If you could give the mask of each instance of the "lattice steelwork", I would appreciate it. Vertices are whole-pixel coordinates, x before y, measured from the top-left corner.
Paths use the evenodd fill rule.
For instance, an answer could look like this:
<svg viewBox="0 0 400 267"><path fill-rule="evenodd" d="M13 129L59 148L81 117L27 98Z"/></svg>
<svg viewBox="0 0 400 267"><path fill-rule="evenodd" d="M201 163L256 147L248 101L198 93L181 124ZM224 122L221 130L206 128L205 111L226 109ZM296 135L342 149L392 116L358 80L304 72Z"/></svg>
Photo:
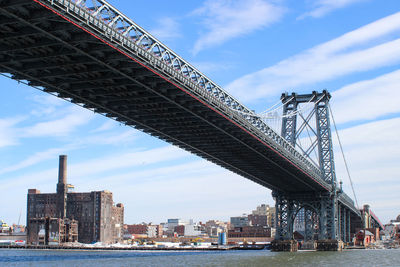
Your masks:
<svg viewBox="0 0 400 267"><path fill-rule="evenodd" d="M318 233L320 227L319 224L319 217L316 211L306 206L305 208L304 206L304 215L305 233L304 240L307 241L315 240L316 236Z"/></svg>
<svg viewBox="0 0 400 267"><path fill-rule="evenodd" d="M296 215L301 209L304 209L305 241L316 240L342 240L346 236L350 236L350 228L344 226L341 220L338 207L340 206L341 212L350 211L346 206L339 204L337 197L333 197L330 193L314 193L306 192L294 194L287 194L280 192L274 191L273 196L276 202L276 218L277 222L275 239L280 240L286 240L293 239L293 228ZM340 221L342 225L339 225Z"/></svg>
<svg viewBox="0 0 400 267"><path fill-rule="evenodd" d="M332 145L331 132L329 120L328 105L331 95L325 90L321 93L314 92L310 94L299 95L294 93L290 95L284 93L281 98L283 105L282 136L300 151L321 170L322 176L327 183L331 184L332 188L330 192L322 192L319 194L303 192L303 197L295 197L286 194L274 193L278 202L284 200L289 203L291 199L296 199L300 207L304 208L305 240L312 240L315 236L312 231L318 227L318 236L322 239L345 239L347 229L344 222L345 217L343 214L348 207L340 205L341 199L348 198L341 190L337 190ZM309 140L308 147L302 145L300 141L301 136L306 130ZM302 110L306 104L314 105L306 116L303 114ZM281 224L286 227L286 231L290 231L292 220L288 216L288 222ZM315 159L311 159L311 152L317 150ZM318 226L312 223L311 219L318 220ZM283 203L277 203L277 210L280 209ZM300 120L300 125L296 122ZM313 213L313 209L318 216Z"/></svg>
<svg viewBox="0 0 400 267"><path fill-rule="evenodd" d="M293 227L294 221L296 214L300 208L298 201L294 199L289 198L282 194L278 192L274 191L272 194L276 202L275 218L276 224L276 234L275 239L282 240L287 240L292 239L293 231Z"/></svg>
<svg viewBox="0 0 400 267"><path fill-rule="evenodd" d="M314 92L311 94L298 95L294 93L292 95L284 94L282 95L281 100L283 103L282 136L296 148L303 152L303 156L307 157L312 162L321 170L324 180L335 187L336 187L336 181L332 145L331 133L329 119L328 103L331 96L326 90L321 93ZM305 116L301 110L301 104L314 104L314 108ZM301 135L306 131L309 139L310 139L308 148L301 144L300 139ZM318 147L318 156L316 160L311 157L311 153ZM301 120L301 124L297 128L297 120ZM312 119L315 119L315 127L311 126L313 125Z"/></svg>
<svg viewBox="0 0 400 267"><path fill-rule="evenodd" d="M330 94L326 93L325 94L319 103L316 104L316 116L317 124L318 142L320 167L323 174L324 180L336 188L336 177L335 172L333 152L331 132L330 123L328 103L330 98Z"/></svg>
<svg viewBox="0 0 400 267"><path fill-rule="evenodd" d="M296 115L298 103L294 98L294 97L290 99L292 100L287 100L287 95L283 95L281 99L283 103L287 103L283 106L283 112L282 123L281 134L283 138L287 141L293 146L295 147L296 145L296 132L297 117Z"/></svg>

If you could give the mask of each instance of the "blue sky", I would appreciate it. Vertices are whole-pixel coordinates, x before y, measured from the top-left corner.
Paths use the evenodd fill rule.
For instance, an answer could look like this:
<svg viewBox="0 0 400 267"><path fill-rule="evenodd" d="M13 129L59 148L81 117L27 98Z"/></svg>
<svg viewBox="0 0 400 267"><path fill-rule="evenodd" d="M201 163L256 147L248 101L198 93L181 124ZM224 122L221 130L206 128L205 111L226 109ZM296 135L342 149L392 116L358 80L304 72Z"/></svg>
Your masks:
<svg viewBox="0 0 400 267"><path fill-rule="evenodd" d="M399 155L400 108L398 97L400 86L400 7L398 0L270 0L156 1L149 2L120 0L111 3L236 97L250 108L260 112L277 103L282 92L308 93L314 90L328 89L333 95L331 103L360 204L368 203L384 223L400 214ZM217 219L226 220L230 217L249 212L261 203L274 204L269 190L168 144L106 118L10 79L0 77L2 105L0 111L0 169L1 193L0 218L10 223L17 222L21 213L21 223L25 223L27 188L36 188L44 192L55 192L57 180L58 154L68 154L68 181L76 186L76 191L84 191L108 189L114 193L114 201L124 203L126 208L125 221L129 223L150 222L158 223L174 217L199 220ZM351 189L335 139L337 178L343 180L345 191L351 196Z"/></svg>

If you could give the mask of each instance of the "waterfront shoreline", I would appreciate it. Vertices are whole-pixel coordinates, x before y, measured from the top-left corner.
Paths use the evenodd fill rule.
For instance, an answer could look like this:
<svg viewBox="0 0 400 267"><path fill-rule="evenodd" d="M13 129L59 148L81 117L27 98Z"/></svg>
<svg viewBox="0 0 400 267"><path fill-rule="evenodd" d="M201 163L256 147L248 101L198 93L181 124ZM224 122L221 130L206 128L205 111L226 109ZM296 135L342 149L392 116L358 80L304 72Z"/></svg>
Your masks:
<svg viewBox="0 0 400 267"><path fill-rule="evenodd" d="M265 249L265 246L249 246L243 247L239 246L225 247L97 247L75 246L46 246L24 245L9 245L5 246L0 246L0 249L20 249L25 250L23 249L30 250L84 250L93 251L91 250L100 251L219 251L242 250L261 250Z"/></svg>

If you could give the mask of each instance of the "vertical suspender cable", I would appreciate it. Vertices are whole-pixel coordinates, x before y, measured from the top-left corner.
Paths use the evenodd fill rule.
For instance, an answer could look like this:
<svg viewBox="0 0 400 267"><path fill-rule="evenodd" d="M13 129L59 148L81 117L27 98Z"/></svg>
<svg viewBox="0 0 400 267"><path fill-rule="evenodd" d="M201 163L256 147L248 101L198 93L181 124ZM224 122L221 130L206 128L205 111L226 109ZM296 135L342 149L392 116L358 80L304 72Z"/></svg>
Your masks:
<svg viewBox="0 0 400 267"><path fill-rule="evenodd" d="M342 155L347 173L348 177L349 178L352 190L355 200L357 209L359 209L358 201L356 196L353 184L351 177L346 159L344 153L342 145L340 140L338 131L336 125L335 120L333 115L332 110L329 103L328 102L328 107L331 115L335 130L338 140L338 141Z"/></svg>

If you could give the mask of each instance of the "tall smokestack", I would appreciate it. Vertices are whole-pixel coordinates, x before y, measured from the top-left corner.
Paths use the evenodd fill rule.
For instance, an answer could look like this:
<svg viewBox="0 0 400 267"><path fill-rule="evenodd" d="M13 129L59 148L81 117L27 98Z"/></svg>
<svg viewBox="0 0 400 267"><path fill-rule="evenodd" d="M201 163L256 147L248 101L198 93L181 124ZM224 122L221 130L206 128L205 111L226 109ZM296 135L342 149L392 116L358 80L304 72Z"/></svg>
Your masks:
<svg viewBox="0 0 400 267"><path fill-rule="evenodd" d="M56 216L59 218L65 218L66 216L66 209L67 187L67 156L65 155L60 155L59 158L59 172L57 188L57 212Z"/></svg>
<svg viewBox="0 0 400 267"><path fill-rule="evenodd" d="M59 168L58 183L61 184L67 184L67 156L65 155L60 155L59 158Z"/></svg>

